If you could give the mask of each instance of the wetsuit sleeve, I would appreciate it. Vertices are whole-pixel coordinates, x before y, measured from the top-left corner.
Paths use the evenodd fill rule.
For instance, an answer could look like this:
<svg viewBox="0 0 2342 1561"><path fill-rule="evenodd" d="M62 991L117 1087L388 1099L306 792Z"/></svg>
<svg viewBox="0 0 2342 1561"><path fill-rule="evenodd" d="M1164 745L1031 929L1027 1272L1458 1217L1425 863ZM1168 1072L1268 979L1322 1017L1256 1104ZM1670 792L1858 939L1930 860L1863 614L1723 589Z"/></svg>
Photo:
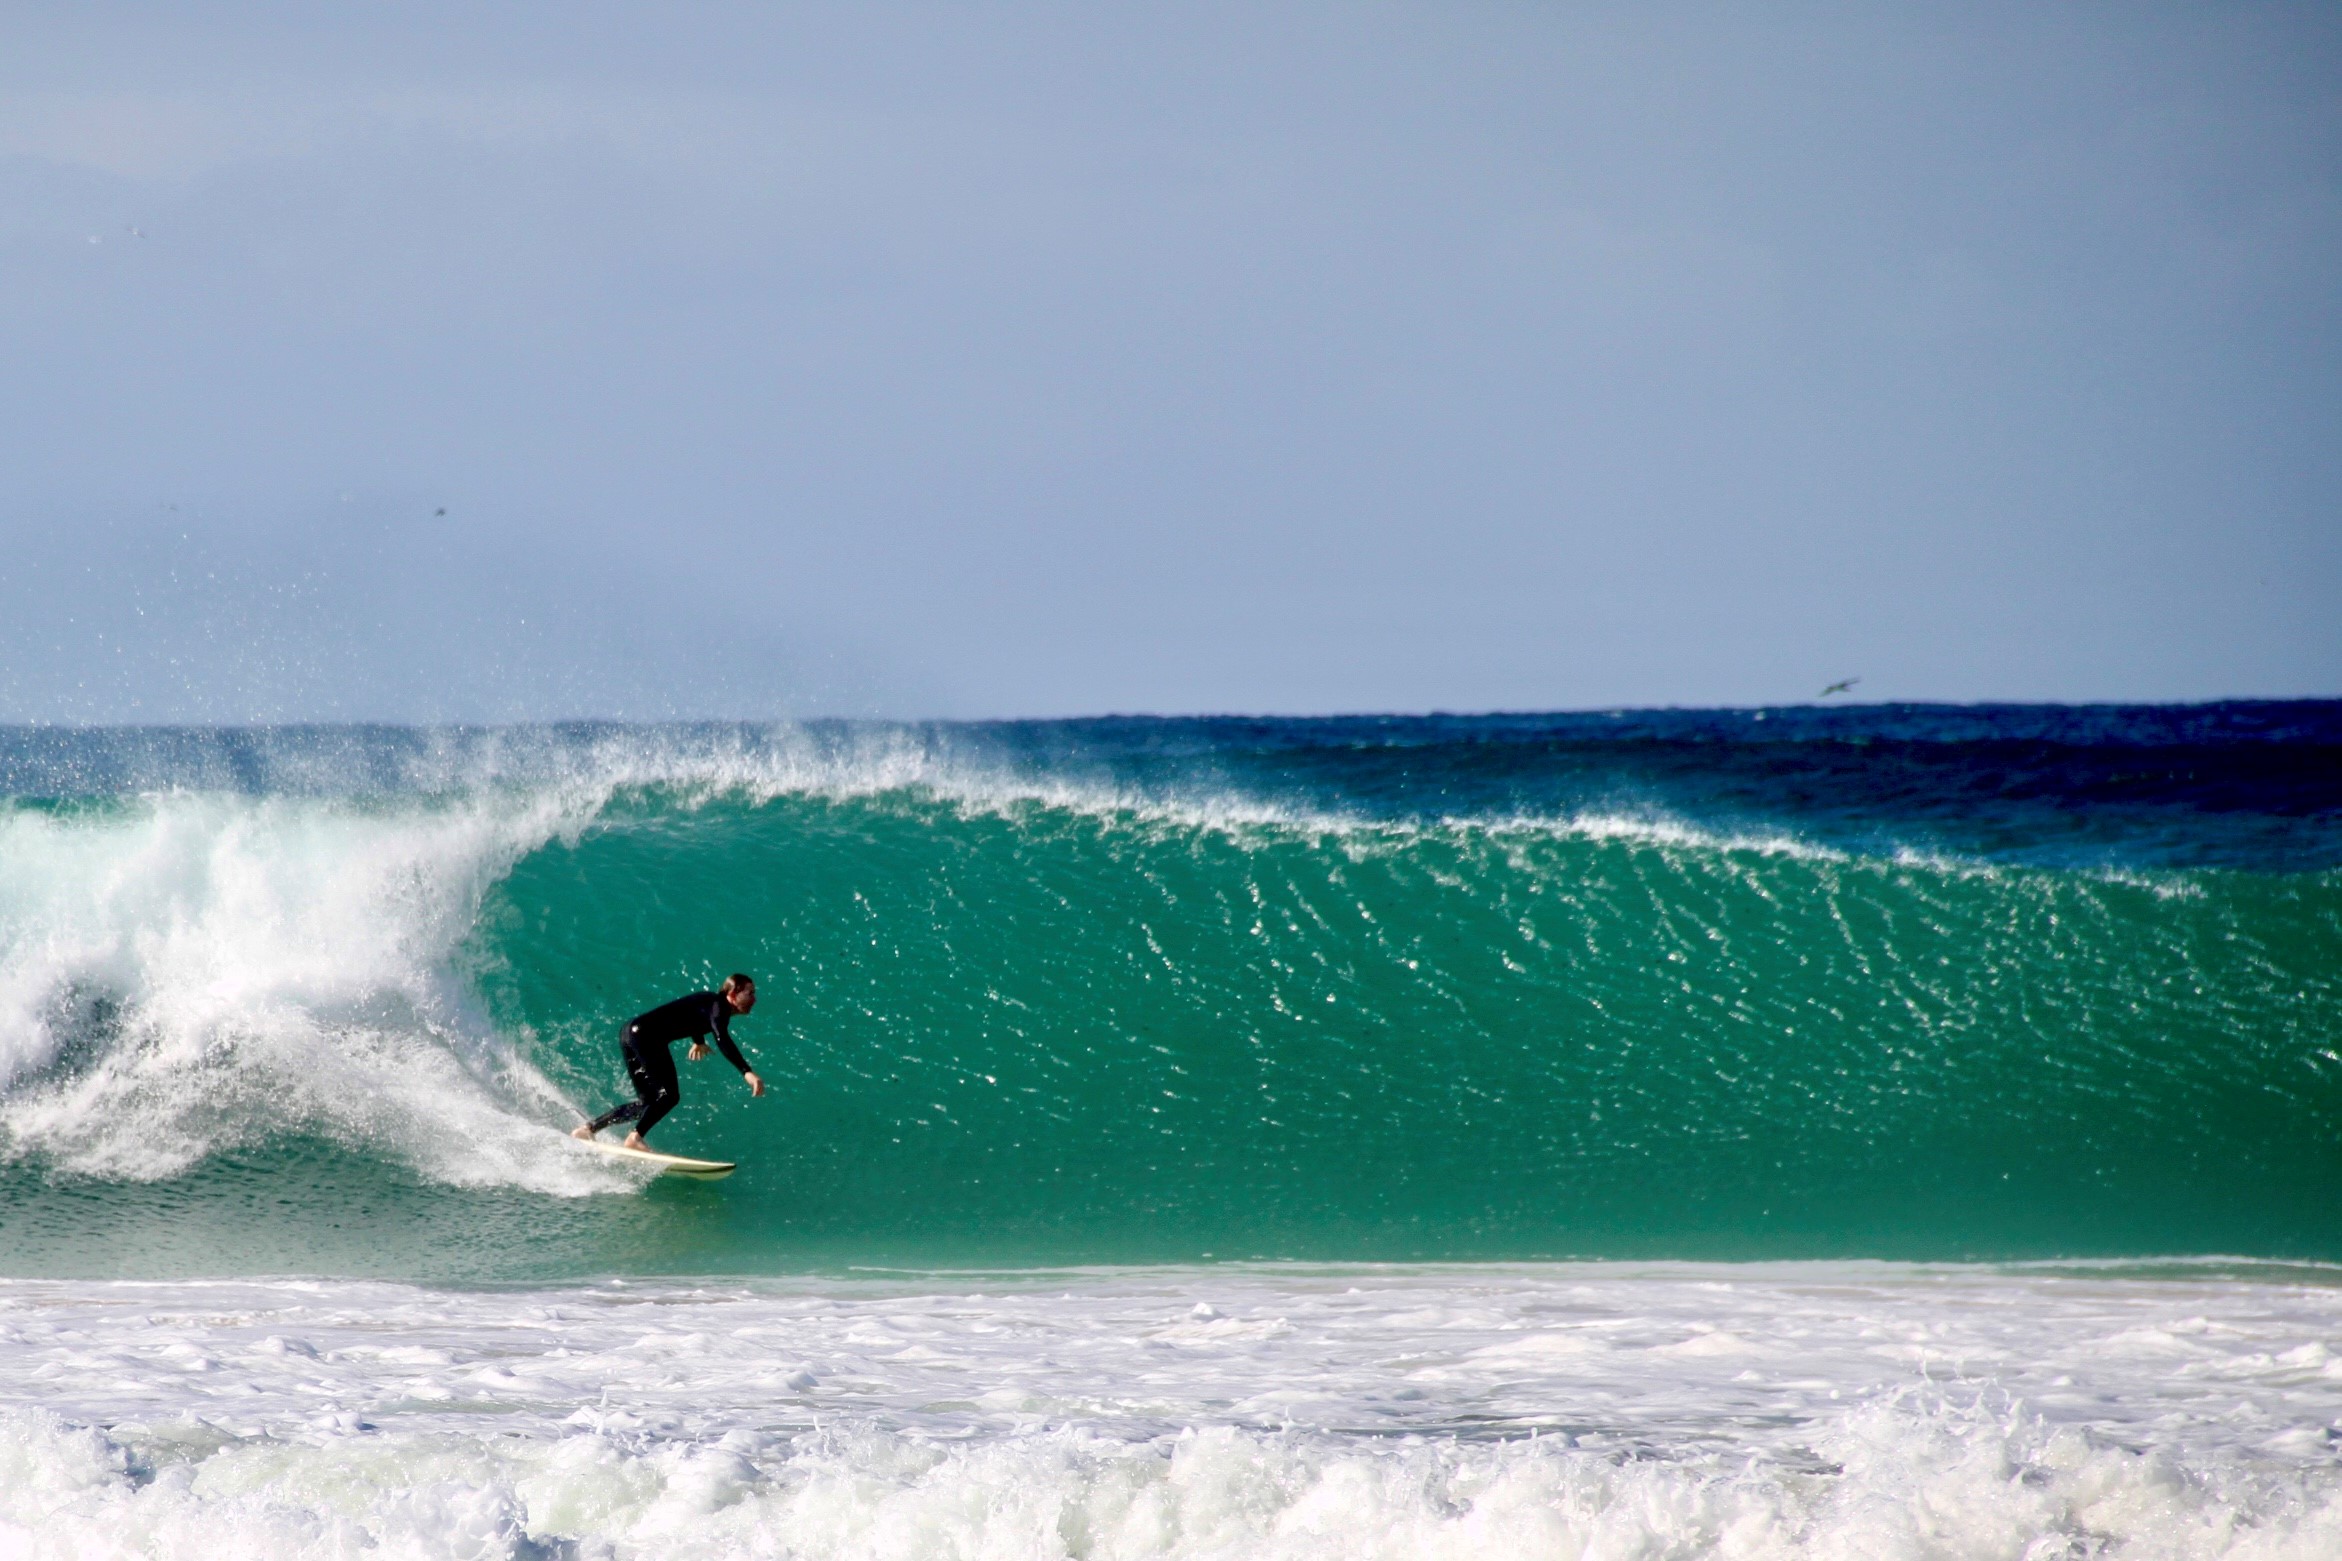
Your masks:
<svg viewBox="0 0 2342 1561"><path fill-rule="evenodd" d="M716 1045L726 1060L744 1075L752 1071L729 1034L730 1011L719 996L711 1014L712 1031Z"/></svg>

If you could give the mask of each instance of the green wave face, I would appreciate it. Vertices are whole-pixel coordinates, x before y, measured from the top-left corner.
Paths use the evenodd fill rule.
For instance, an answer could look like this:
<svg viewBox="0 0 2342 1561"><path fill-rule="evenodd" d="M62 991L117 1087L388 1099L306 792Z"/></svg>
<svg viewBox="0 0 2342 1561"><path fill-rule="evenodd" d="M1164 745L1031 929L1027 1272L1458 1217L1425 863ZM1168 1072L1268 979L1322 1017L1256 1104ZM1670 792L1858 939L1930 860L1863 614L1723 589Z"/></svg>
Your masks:
<svg viewBox="0 0 2342 1561"><path fill-rule="evenodd" d="M740 967L759 975L763 1001L737 1031L773 1090L754 1103L720 1060L684 1068L685 1103L656 1135L661 1147L741 1160L722 1192L664 1187L550 1215L528 1263L677 1267L768 1267L815 1261L1019 1262L1262 1257L1377 1259L1578 1255L1976 1257L2213 1252L2342 1259L2342 877L2211 871L2140 878L1853 857L1634 829L1237 824L1026 803L980 808L901 793L701 803L637 793L590 831L529 853L492 890L463 960L496 1023L585 1109L623 1095L612 1032L625 1016Z"/></svg>

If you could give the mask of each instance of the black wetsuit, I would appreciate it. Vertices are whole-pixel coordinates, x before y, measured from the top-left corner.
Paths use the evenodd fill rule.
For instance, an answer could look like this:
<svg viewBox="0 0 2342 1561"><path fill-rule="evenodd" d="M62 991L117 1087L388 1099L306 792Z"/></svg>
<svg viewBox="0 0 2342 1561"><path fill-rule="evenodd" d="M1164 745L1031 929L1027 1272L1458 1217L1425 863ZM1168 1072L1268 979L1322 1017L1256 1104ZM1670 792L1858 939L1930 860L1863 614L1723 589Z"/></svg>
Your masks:
<svg viewBox="0 0 2342 1561"><path fill-rule="evenodd" d="M719 991L701 991L665 1004L632 1019L622 1030L620 1040L625 1064L640 1098L620 1105L588 1124L594 1133L619 1122L634 1120L636 1133L646 1134L679 1101L679 1082L670 1046L681 1038L697 1041L712 1034L718 1050L744 1075L752 1071L728 1033L733 1010Z"/></svg>

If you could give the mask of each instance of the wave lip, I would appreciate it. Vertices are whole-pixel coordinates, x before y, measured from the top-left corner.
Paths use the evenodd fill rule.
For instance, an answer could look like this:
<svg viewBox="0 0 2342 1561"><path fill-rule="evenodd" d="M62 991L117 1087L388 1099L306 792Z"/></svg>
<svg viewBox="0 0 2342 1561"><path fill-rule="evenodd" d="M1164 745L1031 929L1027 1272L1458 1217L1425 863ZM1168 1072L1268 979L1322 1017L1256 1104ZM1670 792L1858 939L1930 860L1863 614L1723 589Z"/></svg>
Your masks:
<svg viewBox="0 0 2342 1561"><path fill-rule="evenodd" d="M2033 866L2323 871L2342 865L2342 700L2173 707L1870 707L1834 710L1624 711L1522 715L1284 719L1125 718L1036 722L572 724L491 728L0 729L0 796L82 800L177 790L257 796L444 796L513 789L591 793L654 789L678 799L871 796L912 790L983 806L1026 800L1083 809L1158 809L1233 822L1411 823L1619 817L1672 818L1729 838L1786 839L1879 857L1905 852Z"/></svg>

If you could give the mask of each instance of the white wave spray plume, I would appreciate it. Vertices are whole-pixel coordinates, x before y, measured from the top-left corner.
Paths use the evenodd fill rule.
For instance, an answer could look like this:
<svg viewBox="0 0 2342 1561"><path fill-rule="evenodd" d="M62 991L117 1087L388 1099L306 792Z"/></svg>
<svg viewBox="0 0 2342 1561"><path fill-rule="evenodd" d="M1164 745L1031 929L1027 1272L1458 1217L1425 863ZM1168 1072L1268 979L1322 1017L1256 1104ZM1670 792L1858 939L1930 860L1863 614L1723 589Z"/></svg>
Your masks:
<svg viewBox="0 0 2342 1561"><path fill-rule="evenodd" d="M440 1180L514 1182L560 1192L596 1185L543 1132L564 1104L553 1085L485 1022L452 967L489 888L518 857L591 813L592 800L555 792L431 804L374 805L333 799L173 794L90 808L17 810L0 817L0 1128L8 1156L40 1153L70 1173L126 1179L167 1179L199 1160L290 1127L389 1154Z"/></svg>

